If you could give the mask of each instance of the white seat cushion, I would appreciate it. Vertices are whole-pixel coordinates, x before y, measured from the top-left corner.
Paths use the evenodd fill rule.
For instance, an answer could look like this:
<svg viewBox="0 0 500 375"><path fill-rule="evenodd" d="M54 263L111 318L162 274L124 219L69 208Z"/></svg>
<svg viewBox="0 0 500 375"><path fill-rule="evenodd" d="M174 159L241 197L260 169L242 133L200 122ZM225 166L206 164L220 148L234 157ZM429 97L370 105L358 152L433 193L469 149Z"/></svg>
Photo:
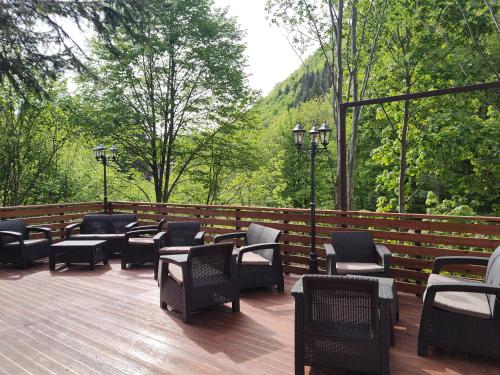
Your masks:
<svg viewBox="0 0 500 375"><path fill-rule="evenodd" d="M270 261L266 258L256 253L252 252L248 252L243 254L242 261L242 265L249 265L258 266L263 265L261 266L266 266L270 265Z"/></svg>
<svg viewBox="0 0 500 375"><path fill-rule="evenodd" d="M142 237L138 237L136 238L129 238L129 244L132 245L153 245L154 243L154 242L153 238Z"/></svg>
<svg viewBox="0 0 500 375"><path fill-rule="evenodd" d="M488 300L486 294L467 292L437 292L435 298L433 306L446 311L483 319L491 319L492 316ZM475 285L482 283L477 282L439 275L437 274L431 274L428 281L428 285L465 283Z"/></svg>
<svg viewBox="0 0 500 375"><path fill-rule="evenodd" d="M376 273L384 273L384 267L375 263L368 263L346 262L337 262L336 265L337 273L341 275L350 274L355 274Z"/></svg>
<svg viewBox="0 0 500 375"><path fill-rule="evenodd" d="M172 246L170 247L164 247L159 250L160 255L182 254L187 254L189 251L191 247L192 246Z"/></svg>
<svg viewBox="0 0 500 375"><path fill-rule="evenodd" d="M116 234L75 234L71 235L70 239L92 239L97 238L105 240L106 239L117 239L124 238L125 234L124 233L122 234L118 233Z"/></svg>
<svg viewBox="0 0 500 375"><path fill-rule="evenodd" d="M175 264L169 263L168 265L168 269L170 277L176 281L178 283L182 285L183 281L183 279L182 268L179 266Z"/></svg>

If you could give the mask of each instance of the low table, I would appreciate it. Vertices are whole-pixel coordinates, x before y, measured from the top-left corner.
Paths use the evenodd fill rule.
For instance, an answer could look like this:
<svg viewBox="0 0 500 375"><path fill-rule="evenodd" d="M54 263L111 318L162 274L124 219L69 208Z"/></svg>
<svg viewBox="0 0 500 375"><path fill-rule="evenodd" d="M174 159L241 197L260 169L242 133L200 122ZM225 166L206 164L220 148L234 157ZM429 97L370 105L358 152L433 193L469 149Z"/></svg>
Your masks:
<svg viewBox="0 0 500 375"><path fill-rule="evenodd" d="M89 263L89 269L94 270L96 264L102 261L104 265L108 263L108 258L107 241L103 240L70 240L57 243L50 246L49 270L54 271L56 263Z"/></svg>
<svg viewBox="0 0 500 375"><path fill-rule="evenodd" d="M378 290L379 295L381 314L382 318L387 317L386 326L389 326L390 333L390 343L393 347L395 343L394 328L395 323L399 318L399 307L397 291L395 285L394 279L393 278L352 275L345 275L346 277L353 278L374 279L378 281L379 291ZM293 288L294 293L302 294L302 279L299 279Z"/></svg>

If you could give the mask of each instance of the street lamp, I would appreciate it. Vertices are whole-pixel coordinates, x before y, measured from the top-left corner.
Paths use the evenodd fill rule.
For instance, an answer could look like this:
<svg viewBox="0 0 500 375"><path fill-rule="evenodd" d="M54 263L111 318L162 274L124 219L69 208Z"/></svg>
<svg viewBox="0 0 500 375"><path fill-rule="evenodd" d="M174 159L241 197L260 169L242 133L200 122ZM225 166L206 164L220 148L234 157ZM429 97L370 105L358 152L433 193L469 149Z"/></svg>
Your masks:
<svg viewBox="0 0 500 375"><path fill-rule="evenodd" d="M107 148L102 144L93 148L94 155L97 161L101 161L103 166L104 182L104 209L105 213L108 213L108 207L107 184L107 169L106 171L108 161ZM118 150L116 146L112 145L109 149L111 160L115 161L117 157L117 152Z"/></svg>
<svg viewBox="0 0 500 375"><path fill-rule="evenodd" d="M316 221L315 198L315 159L318 153L322 151L326 151L331 135L332 129L330 129L325 121L319 129L314 124L309 132L310 144L310 148L306 149L302 148L304 141L305 130L301 124L297 124L292 131L294 138L295 144L298 150L304 150L310 154L311 167L310 165L311 181L310 206L311 226L310 232L311 240L311 246L309 264L309 272L314 274L318 273L316 245ZM320 149L317 148L321 145Z"/></svg>

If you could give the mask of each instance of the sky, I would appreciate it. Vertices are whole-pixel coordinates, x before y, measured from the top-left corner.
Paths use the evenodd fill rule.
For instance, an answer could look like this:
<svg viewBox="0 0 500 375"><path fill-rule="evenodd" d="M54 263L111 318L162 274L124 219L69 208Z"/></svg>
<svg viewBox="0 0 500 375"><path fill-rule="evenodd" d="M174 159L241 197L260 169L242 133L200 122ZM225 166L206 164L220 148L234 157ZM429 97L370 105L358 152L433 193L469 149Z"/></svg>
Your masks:
<svg viewBox="0 0 500 375"><path fill-rule="evenodd" d="M245 70L249 76L249 80L250 86L254 89L260 90L264 96L273 88L275 84L284 80L295 70L300 67L301 61L290 45L287 39L286 31L270 24L266 17L266 13L265 8L266 0L215 0L216 7L226 8L227 6L229 15L236 18L239 24L241 29L246 30L246 36L244 40L247 47L246 53L248 60L248 65Z"/></svg>
<svg viewBox="0 0 500 375"><path fill-rule="evenodd" d="M251 89L260 90L263 95L268 94L276 84L284 80L301 65L301 60L288 42L286 31L271 24L266 18L265 4L267 0L214 0L215 5L220 8L227 8L229 16L234 17L242 30L246 32L245 38L247 62L246 71ZM87 34L81 32L76 25L66 20L62 21L63 26L80 46L85 46L85 41Z"/></svg>

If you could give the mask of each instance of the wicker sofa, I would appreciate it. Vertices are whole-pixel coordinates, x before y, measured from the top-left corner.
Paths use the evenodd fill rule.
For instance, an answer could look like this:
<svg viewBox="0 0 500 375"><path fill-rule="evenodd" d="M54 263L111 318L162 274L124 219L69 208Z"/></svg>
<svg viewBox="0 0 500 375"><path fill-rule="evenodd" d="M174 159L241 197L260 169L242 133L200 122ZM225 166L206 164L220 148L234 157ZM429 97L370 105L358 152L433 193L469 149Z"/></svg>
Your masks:
<svg viewBox="0 0 500 375"><path fill-rule="evenodd" d="M120 254L125 246L125 233L138 225L136 214L120 214L89 214L84 216L81 222L68 225L65 229L65 240L106 240L109 254ZM79 234L73 232L78 228L81 230Z"/></svg>
<svg viewBox="0 0 500 375"><path fill-rule="evenodd" d="M498 247L489 258L461 256L445 257L436 258L428 282L424 298L418 340L418 355L427 356L429 346L439 347L448 349L492 356L500 359L500 247ZM484 282L467 280L441 275L440 271L444 265L472 264L487 266L486 274Z"/></svg>
<svg viewBox="0 0 500 375"><path fill-rule="evenodd" d="M27 268L30 263L41 258L49 257L50 253L50 244L52 243L51 230L48 228L33 226L26 226L22 220L17 219L13 220L8 220L0 221L0 263L12 263L17 265L23 269ZM44 238L36 239L30 239L31 232L40 232L44 234Z"/></svg>
<svg viewBox="0 0 500 375"><path fill-rule="evenodd" d="M254 223L250 223L247 232L239 232L231 233L215 236L214 243L218 243L229 240L240 239L244 239L244 246L234 250L237 255L238 274L240 289L247 289L270 286L276 285L279 292L283 292L284 288L283 265L280 250L279 239L281 231Z"/></svg>

